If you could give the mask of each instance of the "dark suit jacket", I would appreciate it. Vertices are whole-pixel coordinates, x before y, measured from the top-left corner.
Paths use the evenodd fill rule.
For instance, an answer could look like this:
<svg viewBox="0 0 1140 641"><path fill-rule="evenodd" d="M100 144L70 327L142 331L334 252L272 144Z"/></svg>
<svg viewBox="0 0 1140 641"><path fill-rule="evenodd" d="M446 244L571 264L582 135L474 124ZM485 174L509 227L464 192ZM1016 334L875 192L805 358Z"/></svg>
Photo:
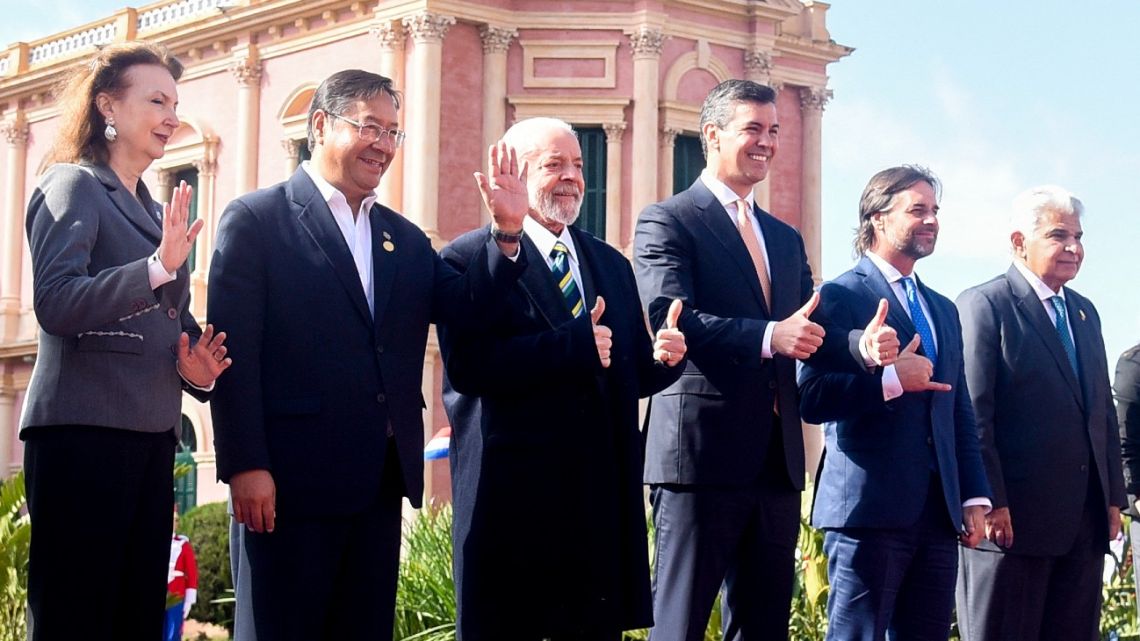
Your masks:
<svg viewBox="0 0 1140 641"><path fill-rule="evenodd" d="M196 342L201 330L189 310L189 272L184 264L177 272L177 279L152 291L146 264L161 240L160 209L140 180L136 188L138 199L131 195L108 166L84 164L56 164L44 174L29 203L26 225L32 261L34 305L40 328L39 348L21 419L21 428L68 424L102 426L146 432L163 432L180 427L182 381L176 369L176 345L183 330ZM202 400L208 395L195 390L191 392Z"/></svg>
<svg viewBox="0 0 1140 641"><path fill-rule="evenodd" d="M1135 518L1140 516L1136 512L1134 505L1140 494L1140 344L1124 352L1118 360L1114 382L1118 420L1120 427L1124 473L1129 501L1129 513Z"/></svg>
<svg viewBox="0 0 1140 641"><path fill-rule="evenodd" d="M1074 335L1080 376L1074 373L1055 329L1036 292L1013 265L1005 274L962 293L957 301L962 321L967 380L975 412L985 466L993 490L994 508L1009 507L1014 533L1013 553L1056 556L1068 552L1077 536L1090 482L1098 478L1101 522L1107 524L1107 505L1125 506L1118 425L1112 401L1099 317L1091 302L1069 288L1065 289L1069 321ZM1003 550L987 540L986 549Z"/></svg>
<svg viewBox="0 0 1140 641"><path fill-rule="evenodd" d="M227 482L235 473L255 469L270 469L276 483L278 514L346 514L364 509L378 496L390 421L402 469L406 495L415 506L421 504L423 432L421 381L429 322L472 317L473 301L494 291L496 277L509 284L521 268L503 257L488 237L467 277L460 276L437 256L424 232L400 215L376 203L370 213L374 277L374 315L370 313L351 254L322 196L304 170L299 169L289 181L241 197L228 205L221 219L209 281L209 316L214 326L225 329L233 364L218 381L212 406L220 479Z"/></svg>
<svg viewBox="0 0 1140 641"><path fill-rule="evenodd" d="M820 304L814 318L826 327L825 346L805 363L800 375L801 411L808 422L825 423L826 456L818 482L812 523L819 528L867 527L904 529L918 521L926 501L932 471L938 472L953 531L962 530L962 500L992 496L980 455L978 437L963 367L961 329L957 312L952 302L919 282L919 288L930 309L938 343L938 355L933 380L952 384L952 392L906 393L890 401L883 401L882 371L868 371L852 364L863 362L858 352L858 337L874 315L881 297L891 304L886 323L896 329L900 343L906 346L917 330L878 268L866 256L852 269L822 287Z"/></svg>
<svg viewBox="0 0 1140 641"><path fill-rule="evenodd" d="M769 440L773 402L778 396L784 456L791 486L804 488L804 454L795 378L796 361L781 356L761 359L762 340L767 324L787 318L811 297L813 283L801 237L793 228L756 207L770 265L772 311L765 305L756 272L743 241L727 212L699 179L687 190L642 211L635 230L635 268L643 303L648 310L651 328L660 328L673 298L685 303L681 319L688 347L688 364L679 381L654 397L647 421L646 483L742 485L754 482L763 470Z"/></svg>
<svg viewBox="0 0 1140 641"><path fill-rule="evenodd" d="M489 333L459 333L448 327L441 330L441 345L452 392L445 396L453 430L456 583L460 608L459 630L463 640L498 639L522 629L536 637L644 627L652 623L644 504L641 486L642 446L637 424L638 399L660 390L677 378L681 370L655 364L630 264L619 252L581 230L570 228L580 263L587 310L602 295L607 307L599 322L613 330L612 362L608 370L600 366L588 313L573 320L545 260L528 238L522 242L530 263L510 295L506 322ZM488 232L483 228L460 237L442 252L458 269L467 269Z"/></svg>

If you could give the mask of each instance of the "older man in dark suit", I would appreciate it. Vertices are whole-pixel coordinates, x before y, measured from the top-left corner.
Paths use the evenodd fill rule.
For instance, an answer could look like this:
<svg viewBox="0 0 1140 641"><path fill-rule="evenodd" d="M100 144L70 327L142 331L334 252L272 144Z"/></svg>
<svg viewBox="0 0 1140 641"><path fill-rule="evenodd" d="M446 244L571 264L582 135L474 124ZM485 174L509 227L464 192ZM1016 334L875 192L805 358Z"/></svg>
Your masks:
<svg viewBox="0 0 1140 641"><path fill-rule="evenodd" d="M825 422L826 457L818 481L812 523L825 530L825 548L829 561L828 640L881 641L886 638L928 641L945 641L949 633L957 565L956 534L968 545L977 545L983 534L983 514L991 502L963 368L961 331L955 306L917 277L915 263L933 252L938 235L938 181L928 170L906 165L881 171L871 178L861 198L855 248L863 256L856 266L823 286L817 316L828 332L823 348L804 365L800 378L803 417L812 422ZM890 302L885 319L906 345L892 365L877 366L862 337L864 325L882 318L885 300Z"/></svg>
<svg viewBox="0 0 1140 641"><path fill-rule="evenodd" d="M230 485L235 519L249 527L242 540L249 562L253 616L258 638L264 641L328 639L391 639L403 496L418 507L422 494L423 403L421 380L429 321L465 320L494 312L497 300L526 264L525 255L512 262L519 245L508 233L521 230L521 216L500 215L502 201L526 199L522 192L506 193L497 182L512 166L507 155L484 182L500 241L486 234L463 277L437 257L425 233L397 213L377 203L374 190L405 135L397 129L398 95L387 78L352 69L334 74L318 87L309 114L309 141L314 156L288 181L237 199L223 213L209 282L210 318L232 328L233 377L218 385L212 406L220 478Z"/></svg>
<svg viewBox="0 0 1140 641"><path fill-rule="evenodd" d="M994 509L986 518L987 539L976 549L961 549L962 568L957 593L959 623L963 641L1040 640L1097 640L1103 562L1108 542L1120 533L1120 508L1126 504L1116 414L1113 405L1099 315L1090 301L1065 285L1076 276L1084 257L1081 201L1059 186L1043 186L1029 189L1014 200L1010 238L1014 260L1007 273L963 292L957 302L963 326L966 372L988 477L994 490Z"/></svg>
<svg viewBox="0 0 1140 641"><path fill-rule="evenodd" d="M802 240L796 230L756 206L752 188L766 177L779 145L776 94L771 88L744 80L727 80L711 90L701 109L701 141L707 160L705 171L689 189L642 211L635 232L635 271L652 327L663 327L672 299L685 302L681 320L690 346L689 361L679 381L651 399L644 481L650 485L656 532L653 641L701 640L717 591L724 585L724 631L726 639L786 639L794 573L794 548L799 526L800 492L804 485L804 451L795 380L796 361L813 353L822 342L823 328L807 319L815 303L812 278Z"/></svg>
<svg viewBox="0 0 1140 641"><path fill-rule="evenodd" d="M490 332L471 332L448 326L440 334L451 392L445 397L454 432L455 565L459 611L458 632L462 641L618 641L623 630L649 626L651 619L645 516L640 480L642 450L637 418L638 401L677 380L685 354L685 340L675 324L681 303L674 303L671 323L651 340L641 311L631 266L618 251L574 226L585 189L580 146L570 125L554 118L533 118L514 124L503 139L527 165L529 207L522 247L530 262L509 296L506 317ZM459 237L441 255L461 270L470 269L487 232L484 228Z"/></svg>

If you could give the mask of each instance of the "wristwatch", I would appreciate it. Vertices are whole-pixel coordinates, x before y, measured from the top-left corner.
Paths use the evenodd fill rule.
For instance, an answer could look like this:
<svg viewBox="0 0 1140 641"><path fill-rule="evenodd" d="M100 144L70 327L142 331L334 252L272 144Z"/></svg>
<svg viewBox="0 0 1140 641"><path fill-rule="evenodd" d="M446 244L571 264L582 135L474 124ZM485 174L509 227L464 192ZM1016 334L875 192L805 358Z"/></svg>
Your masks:
<svg viewBox="0 0 1140 641"><path fill-rule="evenodd" d="M491 235L496 241L508 243L519 243L523 237L523 230L520 228L517 232L513 233L504 231L492 225L490 232Z"/></svg>

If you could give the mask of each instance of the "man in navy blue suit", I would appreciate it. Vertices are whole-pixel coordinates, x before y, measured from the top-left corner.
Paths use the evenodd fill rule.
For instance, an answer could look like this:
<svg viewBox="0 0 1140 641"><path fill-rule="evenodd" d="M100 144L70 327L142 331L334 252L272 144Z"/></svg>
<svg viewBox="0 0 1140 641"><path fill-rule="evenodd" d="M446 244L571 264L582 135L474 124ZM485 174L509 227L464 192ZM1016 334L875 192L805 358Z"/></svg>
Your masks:
<svg viewBox="0 0 1140 641"><path fill-rule="evenodd" d="M806 421L825 423L826 454L818 482L812 523L825 530L825 548L829 561L829 640L879 641L883 639L945 641L949 634L957 567L957 539L972 548L982 539L991 493L982 464L973 411L965 380L961 328L954 304L925 285L914 272L915 262L933 252L939 229L938 181L929 171L912 165L886 169L873 176L862 195L855 249L863 256L855 267L822 287L816 318L827 330L823 347L805 363L800 376L801 412ZM884 312L884 301L888 301L885 321L896 330L900 344L905 344L892 365L876 365L861 329Z"/></svg>
<svg viewBox="0 0 1140 641"><path fill-rule="evenodd" d="M227 207L222 217L209 280L209 316L233 331L230 352L243 366L216 388L212 405L220 479L230 485L235 520L247 526L240 542L248 557L250 594L238 593L239 604L252 603L256 636L263 641L369 639L391 639L400 536L402 496L418 507L422 498L423 399L420 389L429 322L488 322L527 262L518 252L523 216L501 214L525 208L526 196L513 155L500 155L481 185L496 223L475 250L466 274L461 276L435 253L426 234L402 216L377 202L375 190L405 134L398 129L399 96L388 78L357 69L334 73L316 89L307 128L312 157L286 182L240 197Z"/></svg>

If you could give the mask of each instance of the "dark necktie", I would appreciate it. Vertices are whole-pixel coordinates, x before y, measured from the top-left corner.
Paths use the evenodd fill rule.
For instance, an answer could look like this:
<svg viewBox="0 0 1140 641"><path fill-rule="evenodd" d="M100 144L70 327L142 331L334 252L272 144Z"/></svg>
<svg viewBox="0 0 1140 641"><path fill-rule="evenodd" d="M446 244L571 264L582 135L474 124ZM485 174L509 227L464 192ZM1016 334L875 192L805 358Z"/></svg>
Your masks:
<svg viewBox="0 0 1140 641"><path fill-rule="evenodd" d="M560 241L556 241L550 255L553 263L551 268L559 288L573 317L578 317L584 313L584 302L570 268L568 247Z"/></svg>
<svg viewBox="0 0 1140 641"><path fill-rule="evenodd" d="M1065 303L1063 298L1059 296L1051 296L1050 301L1056 313L1054 326L1074 373L1079 377L1075 346L1068 329L1066 309Z"/></svg>
<svg viewBox="0 0 1140 641"><path fill-rule="evenodd" d="M901 281L905 291L911 318L921 342L924 352L934 366L937 362L937 351L930 326L921 306L913 279L909 277L903 277Z"/></svg>

